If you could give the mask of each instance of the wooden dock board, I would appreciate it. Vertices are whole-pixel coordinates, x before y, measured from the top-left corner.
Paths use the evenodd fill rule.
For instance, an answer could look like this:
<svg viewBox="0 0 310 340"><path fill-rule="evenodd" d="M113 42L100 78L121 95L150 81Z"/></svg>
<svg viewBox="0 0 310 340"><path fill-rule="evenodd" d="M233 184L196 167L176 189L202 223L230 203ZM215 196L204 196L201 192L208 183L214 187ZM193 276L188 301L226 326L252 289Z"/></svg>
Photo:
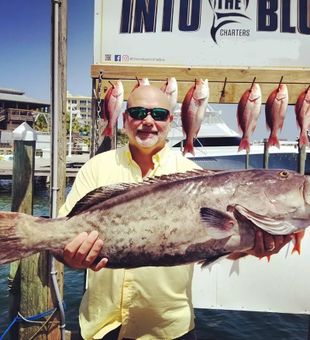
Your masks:
<svg viewBox="0 0 310 340"><path fill-rule="evenodd" d="M89 158L88 153L83 155L73 155L67 158L66 165L67 163L66 170L66 177L71 178L75 178L77 173L79 169ZM50 168L50 159L36 158L35 161L35 171L34 173L35 177L49 177L51 169ZM0 179L12 179L13 160L0 160Z"/></svg>

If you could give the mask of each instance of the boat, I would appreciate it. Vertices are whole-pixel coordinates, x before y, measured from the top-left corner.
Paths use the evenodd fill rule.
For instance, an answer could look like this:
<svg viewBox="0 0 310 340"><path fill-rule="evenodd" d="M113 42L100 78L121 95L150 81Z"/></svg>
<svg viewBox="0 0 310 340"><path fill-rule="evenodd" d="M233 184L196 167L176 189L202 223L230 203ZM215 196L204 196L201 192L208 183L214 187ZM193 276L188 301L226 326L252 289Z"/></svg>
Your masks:
<svg viewBox="0 0 310 340"><path fill-rule="evenodd" d="M185 156L197 163L200 167L212 170L232 170L248 168L264 168L264 156L266 140L257 141L251 142L250 151L248 157L245 150L238 152L241 135L227 125L222 117L221 111L214 110L209 104L208 106L200 130L197 137L194 141L194 149L195 155L187 154ZM268 168L295 170L298 171L299 165L299 150L298 141L280 140L280 148L272 146L268 150L269 155L268 162ZM176 152L182 152L185 141L185 136L182 127L180 111L180 106L174 111L174 119L168 137L168 145ZM310 173L310 158L307 157L305 168L305 173ZM309 147L307 148L307 155L310 151Z"/></svg>

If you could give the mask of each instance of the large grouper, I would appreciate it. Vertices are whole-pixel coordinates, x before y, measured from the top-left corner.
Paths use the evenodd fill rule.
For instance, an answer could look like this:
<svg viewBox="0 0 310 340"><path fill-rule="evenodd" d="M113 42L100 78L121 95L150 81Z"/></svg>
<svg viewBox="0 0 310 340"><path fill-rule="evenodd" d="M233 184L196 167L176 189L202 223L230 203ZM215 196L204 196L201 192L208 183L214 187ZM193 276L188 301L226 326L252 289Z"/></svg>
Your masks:
<svg viewBox="0 0 310 340"><path fill-rule="evenodd" d="M271 234L280 235L295 233L305 229L310 223L310 177L286 170L258 170L227 171L212 173L202 170L163 176L146 180L138 184L120 184L101 187L89 193L78 202L67 217L46 219L16 212L0 212L0 264L11 262L43 250L61 251L65 245L81 232L97 230L104 243L100 257L108 257L107 268L132 268L144 266L171 266L194 262L200 262L205 265L224 255L232 254L254 247L255 229L259 228Z"/></svg>

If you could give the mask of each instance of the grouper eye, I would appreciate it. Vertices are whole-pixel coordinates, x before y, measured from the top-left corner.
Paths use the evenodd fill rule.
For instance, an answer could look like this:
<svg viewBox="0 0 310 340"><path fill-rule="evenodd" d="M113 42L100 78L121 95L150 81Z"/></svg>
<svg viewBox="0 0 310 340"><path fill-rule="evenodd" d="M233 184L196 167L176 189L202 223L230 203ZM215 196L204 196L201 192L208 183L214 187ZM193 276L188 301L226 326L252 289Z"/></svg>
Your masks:
<svg viewBox="0 0 310 340"><path fill-rule="evenodd" d="M285 170L284 170L280 172L279 175L281 178L287 178L289 176L289 172Z"/></svg>

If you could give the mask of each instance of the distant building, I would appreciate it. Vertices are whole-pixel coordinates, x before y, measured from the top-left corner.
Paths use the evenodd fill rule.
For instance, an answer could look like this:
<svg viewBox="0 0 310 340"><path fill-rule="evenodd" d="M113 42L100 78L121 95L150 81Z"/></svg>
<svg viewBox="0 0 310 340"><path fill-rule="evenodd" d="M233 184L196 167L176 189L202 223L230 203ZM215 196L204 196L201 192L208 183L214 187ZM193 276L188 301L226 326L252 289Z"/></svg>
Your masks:
<svg viewBox="0 0 310 340"><path fill-rule="evenodd" d="M25 95L25 92L12 89L0 88L0 130L5 130L12 131L22 123L26 122L32 127L35 120L38 114L43 113L48 113L50 110L50 104L46 101L34 99Z"/></svg>
<svg viewBox="0 0 310 340"><path fill-rule="evenodd" d="M91 124L91 97L87 96L74 96L69 92L67 92L67 110L69 113L72 108L72 114L77 118L80 125L82 126Z"/></svg>

